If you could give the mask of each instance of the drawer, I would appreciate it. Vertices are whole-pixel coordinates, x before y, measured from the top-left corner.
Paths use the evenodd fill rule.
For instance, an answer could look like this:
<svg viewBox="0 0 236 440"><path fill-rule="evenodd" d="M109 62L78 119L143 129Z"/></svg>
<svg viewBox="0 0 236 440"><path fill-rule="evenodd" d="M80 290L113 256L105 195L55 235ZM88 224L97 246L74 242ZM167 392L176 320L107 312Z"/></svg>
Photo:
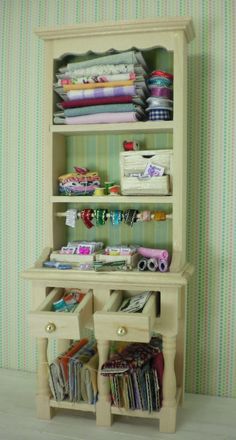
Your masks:
<svg viewBox="0 0 236 440"><path fill-rule="evenodd" d="M152 334L156 319L157 309L157 293L153 292L141 313L135 313L121 312L117 311L120 307L123 297L123 292L119 291L114 291L102 311L97 311L94 315L94 330L96 339L112 340L117 341L140 342L149 342Z"/></svg>
<svg viewBox="0 0 236 440"><path fill-rule="evenodd" d="M55 312L51 310L53 302L58 301L62 296L64 292L64 289L58 288L54 288L45 299L41 305L34 311L30 312L29 317L31 335L38 337L58 338L67 339L80 339L83 329L91 318L93 313L93 294L91 290L87 291L85 296L73 312Z"/></svg>

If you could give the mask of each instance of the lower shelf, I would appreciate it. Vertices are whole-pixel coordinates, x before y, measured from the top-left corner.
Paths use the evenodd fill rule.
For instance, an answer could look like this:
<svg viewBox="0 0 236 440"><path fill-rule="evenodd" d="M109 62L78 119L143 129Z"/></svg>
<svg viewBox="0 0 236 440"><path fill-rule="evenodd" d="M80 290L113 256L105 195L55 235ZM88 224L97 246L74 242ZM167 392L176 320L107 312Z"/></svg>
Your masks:
<svg viewBox="0 0 236 440"><path fill-rule="evenodd" d="M111 414L125 416L133 417L137 417L153 419L160 419L162 414L162 410L158 411L150 412L142 410L128 410L124 408L119 408L111 405ZM96 413L96 405L93 405L82 402L72 402L64 400L65 401L57 401L53 399L50 399L50 407L57 408L66 409ZM180 401L182 390L178 387L176 396L177 406L178 407Z"/></svg>
<svg viewBox="0 0 236 440"><path fill-rule="evenodd" d="M81 411L96 413L96 406L82 402L78 402L62 401L57 401L53 399L50 399L50 407L57 408L74 410Z"/></svg>

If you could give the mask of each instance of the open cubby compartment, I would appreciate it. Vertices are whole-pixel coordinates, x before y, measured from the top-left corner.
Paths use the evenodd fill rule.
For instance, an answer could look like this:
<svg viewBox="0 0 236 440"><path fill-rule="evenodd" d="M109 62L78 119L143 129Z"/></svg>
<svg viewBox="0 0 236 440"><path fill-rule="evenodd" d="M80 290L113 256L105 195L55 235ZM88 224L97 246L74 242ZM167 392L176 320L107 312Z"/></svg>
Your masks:
<svg viewBox="0 0 236 440"><path fill-rule="evenodd" d="M54 85L57 84L58 79L57 74L59 73L59 69L67 66L67 64L75 62L81 62L93 59L97 59L99 65L99 58L108 55L119 53L123 53L131 51L139 52L142 55L138 57L134 56L132 62L135 66L135 72L137 76L137 79L144 76L146 78L154 71L158 70L167 72L173 74L173 52L169 51L164 48L156 46L143 49L136 47L127 48L125 51L120 51L112 48L105 52L96 53L91 50L86 53L81 54L79 53L62 54L58 59L54 59L53 68L53 81ZM57 105L62 99L63 87L57 87L57 92L54 90L53 97L53 112L58 112L59 110ZM128 62L123 64L129 64Z"/></svg>

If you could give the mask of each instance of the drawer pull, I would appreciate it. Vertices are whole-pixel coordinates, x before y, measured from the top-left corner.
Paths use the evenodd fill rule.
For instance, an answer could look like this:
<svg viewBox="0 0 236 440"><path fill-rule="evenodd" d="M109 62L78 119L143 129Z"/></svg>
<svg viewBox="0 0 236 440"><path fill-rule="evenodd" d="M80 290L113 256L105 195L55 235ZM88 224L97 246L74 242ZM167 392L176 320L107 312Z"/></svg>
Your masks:
<svg viewBox="0 0 236 440"><path fill-rule="evenodd" d="M47 333L51 333L55 331L56 329L56 325L54 323L50 322L45 326L45 329Z"/></svg>
<svg viewBox="0 0 236 440"><path fill-rule="evenodd" d="M120 336L125 336L127 333L127 329L124 327L119 327L117 330L117 335Z"/></svg>

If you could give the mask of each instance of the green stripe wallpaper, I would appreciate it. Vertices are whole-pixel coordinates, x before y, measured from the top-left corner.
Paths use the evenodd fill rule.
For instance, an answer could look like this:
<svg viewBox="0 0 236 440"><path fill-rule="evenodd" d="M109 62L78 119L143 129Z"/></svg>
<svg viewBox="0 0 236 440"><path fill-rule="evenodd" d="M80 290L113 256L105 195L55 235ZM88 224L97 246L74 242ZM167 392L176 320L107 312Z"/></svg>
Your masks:
<svg viewBox="0 0 236 440"><path fill-rule="evenodd" d="M233 0L0 0L0 47L1 67L0 90L0 135L1 139L0 162L1 169L0 242L1 273L0 278L0 322L1 328L0 367L35 371L36 363L35 341L30 337L27 319L27 313L31 308L30 285L21 278L20 273L32 265L45 245L45 226L43 222L46 207L44 201L44 149L45 141L42 129L45 110L42 94L43 62L43 42L34 35L33 28L116 20L142 19L163 16L192 16L197 38L189 45L188 86L188 238L187 243L189 260L195 265L195 274L189 289L187 339L186 386L187 392L236 397L236 254L234 247L236 228L235 188L236 162L235 152L236 102L235 98L236 44L235 30L236 4Z"/></svg>

